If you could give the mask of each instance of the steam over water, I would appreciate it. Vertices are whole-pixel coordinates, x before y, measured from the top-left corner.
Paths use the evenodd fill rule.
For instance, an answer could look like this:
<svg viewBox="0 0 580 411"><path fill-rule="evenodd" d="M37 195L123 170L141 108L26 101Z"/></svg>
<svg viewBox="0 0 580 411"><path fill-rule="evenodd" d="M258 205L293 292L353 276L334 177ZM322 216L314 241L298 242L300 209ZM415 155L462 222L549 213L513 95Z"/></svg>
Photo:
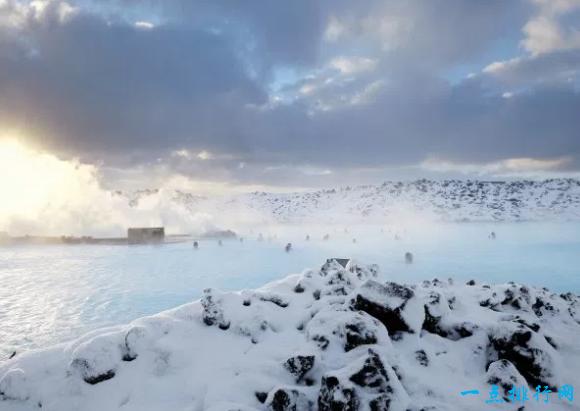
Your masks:
<svg viewBox="0 0 580 411"><path fill-rule="evenodd" d="M220 247L216 240L201 240L199 249L194 251L191 242L155 246L98 246L90 245L64 246L11 246L0 249L0 359L12 352L63 342L100 327L122 323L188 302L199 297L204 288L213 287L228 290L257 287L291 273L297 273L308 267L318 267L327 257L352 257L380 265L382 278L411 283L436 277L497 283L511 281L547 287L556 292L569 291L580 293L580 223L562 224L518 223L493 225L479 224L416 225L411 228L370 226L346 227L273 227L249 229L243 234L245 241L227 240ZM413 253L413 264L405 263L406 251ZM488 239L491 230L497 232L497 240ZM287 253L283 248L289 241L293 249ZM329 234L329 241L322 241L324 234ZM261 231L265 240L256 240Z"/></svg>

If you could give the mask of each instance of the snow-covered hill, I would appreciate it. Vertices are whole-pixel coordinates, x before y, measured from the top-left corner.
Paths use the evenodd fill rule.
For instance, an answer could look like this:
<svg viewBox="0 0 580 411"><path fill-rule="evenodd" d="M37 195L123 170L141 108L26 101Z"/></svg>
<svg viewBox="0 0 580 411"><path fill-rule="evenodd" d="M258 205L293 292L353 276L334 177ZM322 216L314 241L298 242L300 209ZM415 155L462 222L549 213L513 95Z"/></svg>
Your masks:
<svg viewBox="0 0 580 411"><path fill-rule="evenodd" d="M134 207L152 196L167 196L169 200L193 212L207 212L213 215L228 214L233 210L240 215L258 217L267 222L290 223L310 222L327 223L353 223L395 220L406 214L422 215L436 220L451 221L513 221L536 220L580 220L580 181L572 179L552 179L543 181L533 181L529 180L502 182L449 180L443 181L420 180L412 182L386 182L381 185L372 185L306 192L281 194L260 192L223 197L208 198L180 191L146 190L125 195Z"/></svg>
<svg viewBox="0 0 580 411"><path fill-rule="evenodd" d="M378 267L349 262L345 267L331 259L318 270L309 270L258 289L229 293L207 290L201 300L124 326L94 332L72 343L41 351L24 353L0 364L0 411L93 411L114 410L141 411L232 411L267 410L280 411L389 410L393 411L502 409L507 410L580 410L580 404L570 398L570 387L580 387L580 298L572 294L557 294L512 283L498 285L432 280L411 286L378 280ZM510 389L527 390L527 401L516 401ZM486 404L495 385L499 406ZM534 395L537 386L546 394ZM546 395L551 404L543 403Z"/></svg>

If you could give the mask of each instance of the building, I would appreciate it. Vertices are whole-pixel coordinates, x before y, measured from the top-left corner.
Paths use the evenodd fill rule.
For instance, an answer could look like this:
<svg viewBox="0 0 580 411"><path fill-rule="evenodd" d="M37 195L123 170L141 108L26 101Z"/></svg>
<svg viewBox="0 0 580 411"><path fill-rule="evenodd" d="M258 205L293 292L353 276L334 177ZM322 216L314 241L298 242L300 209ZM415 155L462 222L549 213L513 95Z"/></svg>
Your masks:
<svg viewBox="0 0 580 411"><path fill-rule="evenodd" d="M164 227L149 227L145 228L129 228L127 236L128 242L130 244L160 243L164 241L165 236L165 232Z"/></svg>

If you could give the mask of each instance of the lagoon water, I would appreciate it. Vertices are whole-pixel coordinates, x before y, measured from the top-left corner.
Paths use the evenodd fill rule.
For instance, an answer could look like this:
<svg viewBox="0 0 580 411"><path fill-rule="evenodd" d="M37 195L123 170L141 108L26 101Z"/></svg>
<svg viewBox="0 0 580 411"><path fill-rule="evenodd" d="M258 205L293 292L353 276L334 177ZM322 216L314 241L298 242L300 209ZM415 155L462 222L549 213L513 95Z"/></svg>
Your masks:
<svg viewBox="0 0 580 411"><path fill-rule="evenodd" d="M265 241L257 241L258 229L247 231L245 242L225 241L221 247L213 240L201 241L199 250L193 250L191 242L151 246L57 245L0 247L0 360L12 352L47 346L69 340L100 327L119 324L183 304L198 298L204 288L211 287L227 290L254 288L292 273L319 266L329 257L353 257L365 263L380 264L382 278L411 283L436 277L444 279L451 277L458 281L473 279L482 282L500 283L510 281L547 287L557 292L569 291L580 294L580 223L556 224L525 223L485 224L465 224L415 225L411 228L350 227L347 232L344 227L289 227L263 228ZM414 254L414 264L405 264L404 255L408 250ZM289 254L283 251L287 242L292 242L293 248ZM487 237L491 231L497 232L497 239L491 240ZM323 241L322 236L327 233L331 236L328 241ZM307 233L311 236L310 242L304 239Z"/></svg>

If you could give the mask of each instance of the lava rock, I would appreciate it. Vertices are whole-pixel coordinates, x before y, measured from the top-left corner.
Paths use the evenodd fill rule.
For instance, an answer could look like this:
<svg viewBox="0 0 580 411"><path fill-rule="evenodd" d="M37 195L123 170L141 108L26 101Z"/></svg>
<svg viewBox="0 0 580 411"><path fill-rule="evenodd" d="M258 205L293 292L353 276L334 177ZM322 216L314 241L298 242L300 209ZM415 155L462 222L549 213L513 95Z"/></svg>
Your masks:
<svg viewBox="0 0 580 411"><path fill-rule="evenodd" d="M553 304L540 296L538 296L535 302L532 306L533 311L538 317L542 317L547 314L554 314L559 312L559 310L553 306Z"/></svg>
<svg viewBox="0 0 580 411"><path fill-rule="evenodd" d="M388 335L386 331L379 321L363 312L357 312L345 310L341 311L327 309L319 312L308 322L306 329L306 334L308 339L317 342L318 346L325 351L331 343L339 346L346 352L350 351L362 345L375 344L379 343L384 344L389 343Z"/></svg>
<svg viewBox="0 0 580 411"><path fill-rule="evenodd" d="M321 292L321 290L316 290L313 292L313 296L314 300L320 300Z"/></svg>
<svg viewBox="0 0 580 411"><path fill-rule="evenodd" d="M419 350L415 351L415 357L419 364L426 367L429 365L429 359L426 353L422 348L421 350Z"/></svg>
<svg viewBox="0 0 580 411"><path fill-rule="evenodd" d="M378 354L370 348L362 366L357 372L350 376L349 380L361 387L371 388L379 393L392 392L392 389L389 385L389 377L387 374L385 367Z"/></svg>
<svg viewBox="0 0 580 411"><path fill-rule="evenodd" d="M490 344L488 358L492 362L499 360L506 360L512 363L529 384L534 387L538 385L556 387L553 380L554 376L552 371L554 362L550 351L555 350L547 342L536 333L518 324L515 328L512 323L495 330L496 334L491 334L489 337Z"/></svg>
<svg viewBox="0 0 580 411"><path fill-rule="evenodd" d="M273 390L268 396L266 403L268 410L275 411L307 411L312 409L312 403L308 400L306 395L296 389L281 387Z"/></svg>
<svg viewBox="0 0 580 411"><path fill-rule="evenodd" d="M305 356L301 355L297 355L288 359L284 364L284 367L292 374L296 377L296 381L300 382L309 371L313 368L315 361L315 356L311 355L307 355Z"/></svg>
<svg viewBox="0 0 580 411"><path fill-rule="evenodd" d="M448 333L444 330L442 328L440 324L444 315L450 311L449 307L442 302L444 301L440 293L435 292L430 292L427 297L424 307L425 315L424 321L422 325L422 329L433 334L436 334L446 338Z"/></svg>
<svg viewBox="0 0 580 411"><path fill-rule="evenodd" d="M377 334L374 330L370 329L364 321L354 321L349 323L346 323L344 327L346 332L346 341L344 345L344 348L347 352L361 345L374 344L378 343ZM376 323L372 325L376 325Z"/></svg>
<svg viewBox="0 0 580 411"><path fill-rule="evenodd" d="M255 392L256 399L261 403L265 403L266 400L268 396L268 393L266 392Z"/></svg>
<svg viewBox="0 0 580 411"><path fill-rule="evenodd" d="M572 302L576 300L577 298L573 293L569 292L565 293L560 294L560 298L568 302Z"/></svg>
<svg viewBox="0 0 580 411"><path fill-rule="evenodd" d="M554 349L558 349L558 345L555 343L553 338L549 336L545 335L544 336L544 337L548 344L554 348Z"/></svg>
<svg viewBox="0 0 580 411"><path fill-rule="evenodd" d="M294 292L297 293L303 293L305 291L305 287L300 283L297 283L295 287L294 288Z"/></svg>
<svg viewBox="0 0 580 411"><path fill-rule="evenodd" d="M378 277L379 269L377 264L365 265L361 264L351 261L347 266L348 271L354 275L357 279L362 280L366 280Z"/></svg>
<svg viewBox="0 0 580 411"><path fill-rule="evenodd" d="M424 310L425 314L422 329L430 333L435 334L448 339L456 341L460 339L472 336L479 327L470 322L462 321L456 323L450 315L451 309L447 300L443 298L441 294L432 291L427 298L427 302L424 306Z"/></svg>
<svg viewBox="0 0 580 411"><path fill-rule="evenodd" d="M73 372L80 375L83 380L87 383L93 385L112 379L116 374L117 369L121 363L123 357L124 345L124 340L122 335L114 334L105 334L79 344L73 352L71 358L70 367Z"/></svg>
<svg viewBox="0 0 580 411"><path fill-rule="evenodd" d="M513 388L521 387L527 385L526 381L513 364L507 360L503 359L491 363L488 367L486 374L486 382L491 385L496 385L502 389L504 399L508 400L508 392Z"/></svg>
<svg viewBox="0 0 580 411"><path fill-rule="evenodd" d="M349 294L354 288L353 282L351 280L349 273L344 270L339 271L334 271L328 274L323 293L326 295L332 295L345 296Z"/></svg>
<svg viewBox="0 0 580 411"><path fill-rule="evenodd" d="M213 290L211 289L205 289L204 294L200 301L203 309L202 315L202 319L205 324L211 326L217 325L221 330L227 330L230 326L230 321L226 320L224 314L223 309Z"/></svg>
<svg viewBox="0 0 580 411"><path fill-rule="evenodd" d="M414 333L419 330L424 320L424 315L418 300L415 296L413 290L405 286L390 282L383 285L373 280L369 280L360 287L350 302L350 307L355 310L364 311L384 324L393 339L398 339L398 333Z"/></svg>
<svg viewBox="0 0 580 411"><path fill-rule="evenodd" d="M330 274L337 272L345 272L345 268L339 263L334 259L328 259L322 266L319 271L319 273L322 277L326 277Z"/></svg>
<svg viewBox="0 0 580 411"><path fill-rule="evenodd" d="M288 307L289 303L289 302L279 295L267 293L259 293L257 295L260 301L273 303L279 307L284 308Z"/></svg>
<svg viewBox="0 0 580 411"><path fill-rule="evenodd" d="M511 283L509 288L504 290L504 295L503 300L498 303L502 306L508 306L512 308L517 310L530 311L531 299L530 291L527 287L523 286L519 286L514 283Z"/></svg>
<svg viewBox="0 0 580 411"><path fill-rule="evenodd" d="M84 376L83 378L86 383L93 385L112 379L117 373L113 370L109 370L104 373L96 375L90 376ZM74 365L78 367L83 367L83 370L89 370L89 365L85 362L82 361L78 364Z"/></svg>
<svg viewBox="0 0 580 411"><path fill-rule="evenodd" d="M125 336L124 340L124 344L122 348L122 360L126 362L130 362L135 360L138 356L138 350L141 343L146 334L146 329L143 327L134 327L129 330Z"/></svg>
<svg viewBox="0 0 580 411"><path fill-rule="evenodd" d="M527 321L521 317L520 316L516 316L513 320L513 321L526 327L530 329L535 332L538 332L540 329L540 325L537 323L531 321Z"/></svg>
<svg viewBox="0 0 580 411"><path fill-rule="evenodd" d="M362 404L368 404L369 410L383 411L399 409L404 410L408 401L408 397L394 372L375 350L369 349L366 355L345 368L325 374L322 379L318 402L318 411L355 410L362 409Z"/></svg>
<svg viewBox="0 0 580 411"><path fill-rule="evenodd" d="M450 340L455 341L472 336L479 328L477 325L469 322L465 322L449 325L444 324L440 317L431 316L427 308L425 308L425 320L422 327L423 330Z"/></svg>
<svg viewBox="0 0 580 411"><path fill-rule="evenodd" d="M359 408L359 400L356 395L354 388L347 385L346 386L342 384L339 378L333 375L326 375L322 377L320 393L318 399L318 411L357 411Z"/></svg>

